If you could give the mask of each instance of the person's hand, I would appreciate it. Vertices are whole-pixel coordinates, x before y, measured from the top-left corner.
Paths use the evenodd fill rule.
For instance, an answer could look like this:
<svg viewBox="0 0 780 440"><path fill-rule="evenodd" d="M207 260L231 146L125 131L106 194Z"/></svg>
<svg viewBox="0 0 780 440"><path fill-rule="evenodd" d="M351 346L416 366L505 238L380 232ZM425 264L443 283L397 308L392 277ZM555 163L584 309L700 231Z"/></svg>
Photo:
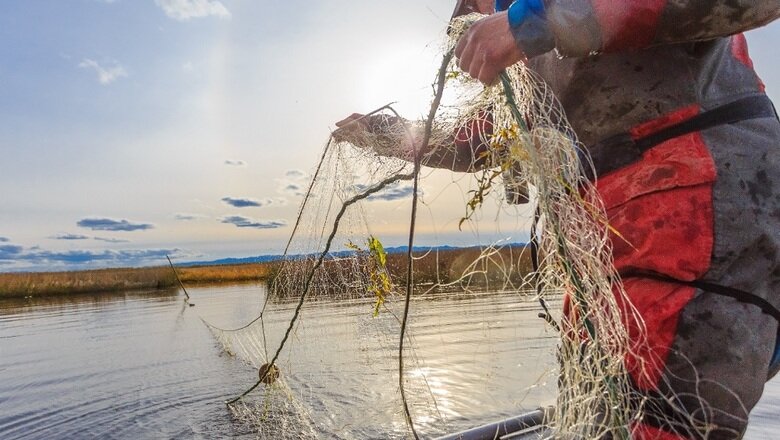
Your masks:
<svg viewBox="0 0 780 440"><path fill-rule="evenodd" d="M349 116L335 123L338 128L333 133L334 139L338 141L348 141L353 138L364 136L369 129L368 126L368 122L365 118L364 114L354 113Z"/></svg>
<svg viewBox="0 0 780 440"><path fill-rule="evenodd" d="M354 113L349 116L335 123L338 128L331 134L336 142L347 142L357 147L368 150L375 150L376 148L372 139L374 139L377 131L376 122L370 123L374 115L367 116L359 113Z"/></svg>
<svg viewBox="0 0 780 440"><path fill-rule="evenodd" d="M348 142L357 147L373 151L379 155L397 157L406 159L412 155L414 147L413 141L404 125L404 120L400 117L383 114L362 115L358 113L354 113L335 124L339 128L333 132L333 139L339 142Z"/></svg>
<svg viewBox="0 0 780 440"><path fill-rule="evenodd" d="M474 23L468 31L461 37L454 52L458 59L458 64L460 68L474 78L488 85L493 83L501 71L517 62L525 61L525 56L518 46L510 29L507 12L499 12L484 18Z"/></svg>
<svg viewBox="0 0 780 440"><path fill-rule="evenodd" d="M403 124L403 120L400 117L383 114L374 114L366 115L358 113L354 113L349 116L335 123L338 129L333 132L334 140L351 142L360 147L367 148L367 145L364 145L359 141L372 136L376 136L389 135L398 124Z"/></svg>

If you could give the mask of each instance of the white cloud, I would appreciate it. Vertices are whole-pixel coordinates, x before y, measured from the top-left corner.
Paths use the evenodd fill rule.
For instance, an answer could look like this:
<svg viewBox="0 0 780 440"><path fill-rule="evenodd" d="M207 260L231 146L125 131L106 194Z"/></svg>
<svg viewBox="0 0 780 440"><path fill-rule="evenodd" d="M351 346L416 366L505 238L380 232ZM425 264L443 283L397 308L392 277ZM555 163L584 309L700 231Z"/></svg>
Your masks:
<svg viewBox="0 0 780 440"><path fill-rule="evenodd" d="M101 66L97 61L86 58L79 63L78 67L89 69L93 69L98 75L98 79L101 84L106 85L112 83L120 77L126 77L127 73L123 66L116 62L112 62L113 65L108 67Z"/></svg>
<svg viewBox="0 0 780 440"><path fill-rule="evenodd" d="M110 243L129 243L129 240L119 239L113 238L97 237L93 237L94 240L99 241Z"/></svg>
<svg viewBox="0 0 780 440"><path fill-rule="evenodd" d="M214 0L156 0L157 5L171 18L181 21L187 21L193 18L198 18L210 16L215 16L228 19L231 15L227 8L220 1Z"/></svg>
<svg viewBox="0 0 780 440"><path fill-rule="evenodd" d="M287 225L287 221L283 219L273 220L257 220L242 216L234 215L232 216L226 216L220 219L220 223L231 224L239 228L269 229L274 229L283 227Z"/></svg>
<svg viewBox="0 0 780 440"><path fill-rule="evenodd" d="M256 199L245 197L240 198L232 197L224 197L220 200L231 206L237 208L258 207L281 206L287 206L290 202L284 197L267 198L261 199Z"/></svg>
<svg viewBox="0 0 780 440"><path fill-rule="evenodd" d="M277 188L276 190L279 194L298 197L306 194L307 187L303 184L298 182L287 179L275 179L277 182Z"/></svg>
<svg viewBox="0 0 780 440"><path fill-rule="evenodd" d="M290 169L285 172L285 178L275 179L277 183L277 193L293 196L304 196L309 185L309 180L310 178L305 172L298 169Z"/></svg>
<svg viewBox="0 0 780 440"><path fill-rule="evenodd" d="M395 182L394 184L390 184L382 190L367 197L367 200L371 201L375 200L388 201L392 201L410 197L414 192L413 186L410 184L402 184L399 182ZM354 187L355 193L362 193L369 189L368 186L361 184L356 184ZM418 194L422 195L423 194L422 190L418 190Z"/></svg>
<svg viewBox="0 0 780 440"><path fill-rule="evenodd" d="M174 219L180 221L191 221L201 219L206 217L204 216L199 214L183 213L179 213L175 214Z"/></svg>
<svg viewBox="0 0 780 440"><path fill-rule="evenodd" d="M291 169L287 171L286 170L285 177L286 177L290 179L299 180L303 180L307 178L307 177L306 173L300 170L296 169Z"/></svg>

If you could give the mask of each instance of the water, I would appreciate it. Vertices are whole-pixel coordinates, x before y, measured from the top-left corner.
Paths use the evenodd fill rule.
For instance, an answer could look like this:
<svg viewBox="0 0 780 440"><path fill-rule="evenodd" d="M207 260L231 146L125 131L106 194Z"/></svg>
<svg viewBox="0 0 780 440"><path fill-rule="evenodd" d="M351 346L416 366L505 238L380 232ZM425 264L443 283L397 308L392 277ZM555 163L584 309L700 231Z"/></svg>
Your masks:
<svg viewBox="0 0 780 440"><path fill-rule="evenodd" d="M410 322L414 350L405 353L407 392L416 429L428 437L515 415L543 403L552 404L554 400L554 334L541 326L538 303L510 294L450 295L413 301ZM402 311L402 301L388 304L393 313L383 310L377 318L372 316L373 300L318 301L306 308L280 365L294 394L300 396L310 410L320 437L355 438L403 438L407 432L397 383L399 321ZM269 338L268 347L276 348L292 314L293 304L277 305L264 322ZM257 346L262 346L262 336L254 336ZM266 361L261 359L253 361L257 367Z"/></svg>
<svg viewBox="0 0 780 440"><path fill-rule="evenodd" d="M256 370L222 351L200 318L224 327L241 325L257 315L264 290L262 286L241 286L190 289L196 307L186 307L179 292L148 292L5 300L0 301L0 439L102 438L254 438L252 432L232 418L222 401L245 389L256 377ZM410 374L424 374L450 430L488 421L552 402L551 349L554 339L537 315L538 306L512 295L485 295L421 300L413 303L413 329L415 352L425 362L411 364ZM397 325L388 313L372 319L370 301L318 302L304 311L301 327L296 331L288 358L297 362L294 368L283 362L283 376L296 389L306 391L323 438L382 438L403 432L403 419L393 401L398 384L373 376L371 372L392 373L396 366L389 350L398 340L382 336L377 327ZM747 439L772 439L780 425L776 415L780 406L780 381L769 383L763 400L754 411ZM290 312L291 304L277 304L268 315L269 334L278 335ZM445 428L418 416L422 435L439 434ZM278 338L268 341L274 347Z"/></svg>
<svg viewBox="0 0 780 440"><path fill-rule="evenodd" d="M237 434L228 418L221 401L229 391L241 386L242 366L218 353L213 346L210 334L198 319L195 309L187 310L177 293L138 293L72 296L46 299L0 301L0 439L101 438L217 438ZM202 300L204 307L216 308L226 315L238 313L229 303L240 304L238 295L227 291L223 300L217 291Z"/></svg>

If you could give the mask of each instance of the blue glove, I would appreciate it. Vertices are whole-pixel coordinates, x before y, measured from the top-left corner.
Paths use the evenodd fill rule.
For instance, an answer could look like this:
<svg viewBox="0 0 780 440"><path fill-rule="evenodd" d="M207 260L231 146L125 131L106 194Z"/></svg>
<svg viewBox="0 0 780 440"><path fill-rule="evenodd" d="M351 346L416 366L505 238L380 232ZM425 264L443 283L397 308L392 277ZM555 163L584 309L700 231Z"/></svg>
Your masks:
<svg viewBox="0 0 780 440"><path fill-rule="evenodd" d="M555 47L554 37L550 31L546 21L543 0L495 0L495 7L497 12L507 10L509 24L516 41L520 48L528 58L543 54L551 50Z"/></svg>

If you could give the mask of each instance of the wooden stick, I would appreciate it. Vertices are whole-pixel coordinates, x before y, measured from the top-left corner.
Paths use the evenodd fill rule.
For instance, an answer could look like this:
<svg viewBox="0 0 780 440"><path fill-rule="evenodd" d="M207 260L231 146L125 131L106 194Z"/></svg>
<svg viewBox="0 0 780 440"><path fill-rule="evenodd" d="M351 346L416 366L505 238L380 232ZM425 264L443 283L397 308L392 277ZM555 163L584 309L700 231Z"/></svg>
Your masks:
<svg viewBox="0 0 780 440"><path fill-rule="evenodd" d="M166 259L167 259L172 269L178 283L182 289L186 297L186 301L189 301L190 297L177 272L171 260L168 255L166 255Z"/></svg>

